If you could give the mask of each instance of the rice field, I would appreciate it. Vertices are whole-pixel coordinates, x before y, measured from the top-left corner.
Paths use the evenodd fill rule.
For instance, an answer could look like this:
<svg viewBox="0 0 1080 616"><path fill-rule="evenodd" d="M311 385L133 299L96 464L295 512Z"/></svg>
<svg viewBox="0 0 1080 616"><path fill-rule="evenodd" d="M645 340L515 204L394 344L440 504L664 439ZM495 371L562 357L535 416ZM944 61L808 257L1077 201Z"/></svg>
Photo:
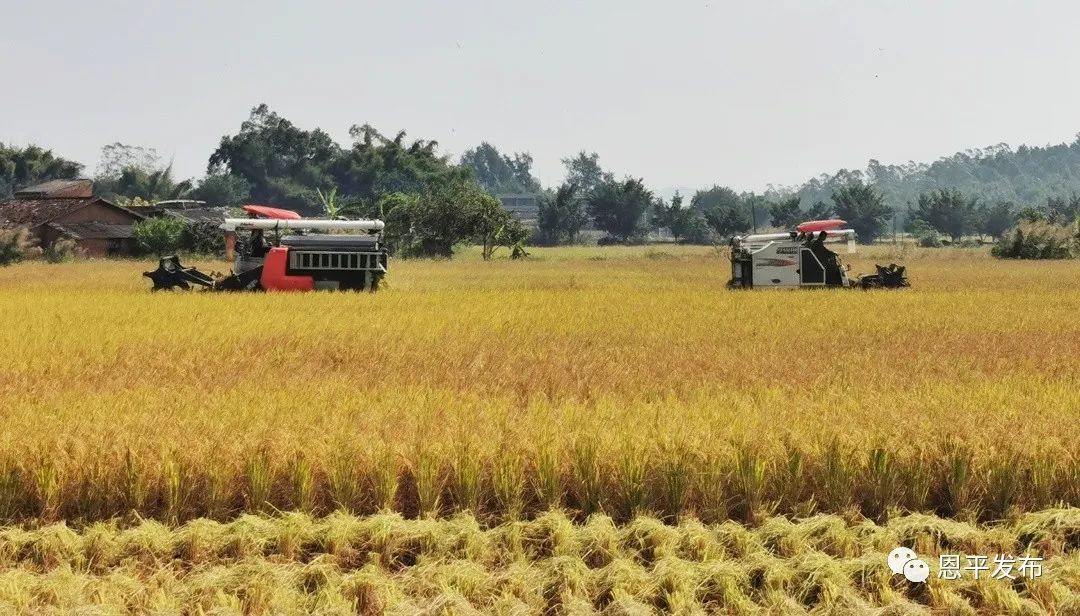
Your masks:
<svg viewBox="0 0 1080 616"><path fill-rule="evenodd" d="M0 273L0 521L0 604L18 612L96 605L107 611L245 612L578 613L867 611L878 606L949 613L1069 613L1077 607L1080 481L1080 261L1007 262L979 250L878 247L849 258L855 273L892 261L908 264L913 289L898 291L731 292L723 251L697 247L534 249L532 259L482 261L471 251L452 261L392 261L387 289L376 294L151 294L141 273L153 264L133 261L19 264ZM914 588L890 579L880 554L898 540L932 555L961 544L1034 551L1049 558L1040 584L932 583ZM338 551L335 536L382 532L379 546ZM1056 526L1041 544L1019 528L1051 518ZM527 535L554 527L546 552L528 547ZM201 269L225 271L228 264L195 262Z"/></svg>

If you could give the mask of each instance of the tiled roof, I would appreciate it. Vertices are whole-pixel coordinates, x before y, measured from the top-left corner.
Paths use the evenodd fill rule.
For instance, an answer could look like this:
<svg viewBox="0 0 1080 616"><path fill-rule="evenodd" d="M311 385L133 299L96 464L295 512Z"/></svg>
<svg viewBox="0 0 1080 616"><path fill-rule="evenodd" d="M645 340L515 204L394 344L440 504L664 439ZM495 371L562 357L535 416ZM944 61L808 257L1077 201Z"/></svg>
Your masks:
<svg viewBox="0 0 1080 616"><path fill-rule="evenodd" d="M64 198L89 198L93 196L93 181L85 179L73 179L71 180L53 180L24 188L15 193L15 198L41 199Z"/></svg>
<svg viewBox="0 0 1080 616"><path fill-rule="evenodd" d="M99 201L112 207L127 212L137 219L144 219L143 215L124 209L98 197L81 199L62 198L58 199L28 199L24 198L12 199L0 202L0 223L17 226L23 226L34 227L48 222Z"/></svg>
<svg viewBox="0 0 1080 616"><path fill-rule="evenodd" d="M127 239L133 237L133 229L132 225L102 223L102 222L91 222L66 224L48 223L48 226L73 239Z"/></svg>
<svg viewBox="0 0 1080 616"><path fill-rule="evenodd" d="M78 210L94 202L96 198L86 199L13 199L0 202L0 220L10 225L27 226L33 227Z"/></svg>

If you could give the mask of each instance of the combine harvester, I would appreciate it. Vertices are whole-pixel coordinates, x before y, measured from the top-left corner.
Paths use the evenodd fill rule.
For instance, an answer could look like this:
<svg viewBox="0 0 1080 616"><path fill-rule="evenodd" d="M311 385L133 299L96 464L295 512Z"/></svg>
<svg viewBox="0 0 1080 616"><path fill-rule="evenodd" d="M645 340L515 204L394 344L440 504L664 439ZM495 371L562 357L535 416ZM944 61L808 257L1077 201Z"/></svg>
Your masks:
<svg viewBox="0 0 1080 616"><path fill-rule="evenodd" d="M176 256L161 257L157 270L142 274L153 281L153 290L189 289L194 285L213 291L265 290L270 291L353 290L376 291L387 270L388 258L379 233L384 227L382 220L346 220L304 219L294 211L262 206L248 205L243 207L250 218L226 218L222 227L225 233L227 261L236 258L232 274L215 278L196 269L183 267ZM364 234L296 234L281 236L281 231L305 231L360 231ZM236 252L237 231L245 234L242 251ZM266 240L267 231L273 231L273 241Z"/></svg>
<svg viewBox="0 0 1080 616"><path fill-rule="evenodd" d="M842 264L838 255L826 246L826 242L847 241L849 254L855 252L855 232L851 229L845 229L846 221L833 219L804 222L791 231L786 233L758 234L733 237L731 241L732 277L728 284L728 288L812 288L833 287L856 288L900 288L909 286L904 267L892 264L886 267L876 266L877 274L860 275L853 282L848 276L848 267Z"/></svg>

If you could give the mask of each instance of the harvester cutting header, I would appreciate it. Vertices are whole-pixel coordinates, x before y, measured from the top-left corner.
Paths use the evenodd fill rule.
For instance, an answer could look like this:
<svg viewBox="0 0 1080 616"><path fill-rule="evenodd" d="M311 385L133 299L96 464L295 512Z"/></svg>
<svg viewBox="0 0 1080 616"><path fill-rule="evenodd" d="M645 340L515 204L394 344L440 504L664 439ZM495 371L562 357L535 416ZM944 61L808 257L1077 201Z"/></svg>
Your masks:
<svg viewBox="0 0 1080 616"><path fill-rule="evenodd" d="M848 276L848 267L843 264L838 255L826 246L826 242L847 242L848 253L855 252L855 231L844 227L847 223L843 220L834 219L804 222L790 232L738 236L731 238L731 255L732 277L728 284L729 288L804 288L821 287L896 288L909 286L904 267L892 264L886 267L876 265L877 273L858 276L853 282Z"/></svg>
<svg viewBox="0 0 1080 616"><path fill-rule="evenodd" d="M268 290L308 291L322 289L376 291L387 270L388 254L381 241L382 220L351 220L305 219L293 211L263 206L249 205L243 207L250 218L226 218L221 227L225 234L226 260L236 260L231 275L216 278L192 268L184 268L176 256L161 257L157 270L143 274L154 282L153 290L188 288L194 285L213 291ZM237 250L238 233L242 248ZM303 234L303 231L328 232ZM282 231L295 233L281 236ZM269 240L266 232L273 232Z"/></svg>

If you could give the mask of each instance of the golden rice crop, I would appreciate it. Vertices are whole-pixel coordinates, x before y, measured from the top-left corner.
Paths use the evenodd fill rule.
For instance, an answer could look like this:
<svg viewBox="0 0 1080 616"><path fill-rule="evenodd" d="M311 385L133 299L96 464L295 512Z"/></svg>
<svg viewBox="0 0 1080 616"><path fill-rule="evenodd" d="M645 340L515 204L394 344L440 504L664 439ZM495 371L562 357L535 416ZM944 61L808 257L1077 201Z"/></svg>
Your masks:
<svg viewBox="0 0 1080 616"><path fill-rule="evenodd" d="M97 261L58 265L31 263L0 269L0 517L9 520L100 520L133 513L175 523L205 515L224 520L243 513L293 509L319 515L340 508L360 515L390 508L410 517L473 510L487 525L564 506L580 517L602 512L621 522L646 512L670 521L692 514L707 522L733 518L756 522L771 514L858 511L881 521L898 509L988 520L1062 504L1080 505L1080 262L1001 262L980 250L875 248L852 263L855 272L892 260L908 263L913 289L900 291L731 292L724 288L729 268L720 251L706 247L536 249L532 260L483 262L471 254L448 262L394 261L387 290L376 294L151 294L138 274L151 265L133 261Z"/></svg>
<svg viewBox="0 0 1080 616"><path fill-rule="evenodd" d="M76 531L61 523L32 530L0 529L0 608L12 613L79 613L376 614L642 614L877 613L885 605L889 614L1007 614L1074 613L1080 606L1080 555L1075 550L1080 534L1080 511L1072 509L1025 514L1009 524L980 526L918 514L897 517L882 525L823 514L796 522L776 517L755 528L729 522L711 525L689 520L673 526L642 516L621 527L602 514L576 525L561 511L548 512L534 520L485 527L466 513L446 519L407 520L394 513L359 518L339 513L317 519L296 512L272 518L247 515L225 524L202 519L171 529L151 520L127 527L100 522ZM972 555L1039 558L1039 571L1010 569L1013 581L993 572L960 571L959 580L934 575L924 584L913 584L889 571L886 554L899 545L911 547L936 573L941 554Z"/></svg>

